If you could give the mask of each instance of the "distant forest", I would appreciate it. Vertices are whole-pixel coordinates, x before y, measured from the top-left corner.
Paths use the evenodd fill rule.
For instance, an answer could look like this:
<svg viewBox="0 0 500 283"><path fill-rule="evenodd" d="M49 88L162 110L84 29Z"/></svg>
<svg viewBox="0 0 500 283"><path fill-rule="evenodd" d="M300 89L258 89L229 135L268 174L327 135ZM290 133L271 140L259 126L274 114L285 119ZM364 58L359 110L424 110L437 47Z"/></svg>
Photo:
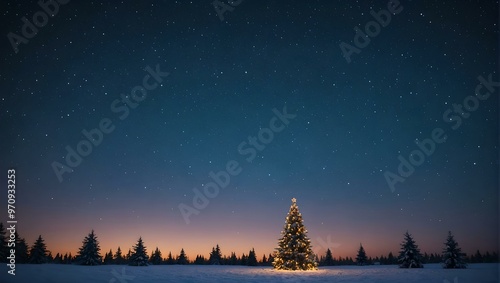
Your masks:
<svg viewBox="0 0 500 283"><path fill-rule="evenodd" d="M119 247L114 251L110 249L102 255L97 238L93 231L86 236L77 255L69 253L53 255L47 248L41 234L32 246L28 246L24 238L20 237L17 232L11 235L0 221L0 262L7 263L14 249L15 263L44 264L42 263L95 265L106 264L143 266L148 265L172 265L176 264L185 265L189 264L200 265L234 265L257 266L271 266L275 255L271 254L258 257L254 249L245 254L237 255L233 252L228 255L222 255L221 248L217 245L213 247L208 258L198 254L194 259L189 259L182 248L179 253L174 255L170 252L165 256L157 247L149 253L141 237L136 244L125 252ZM361 244L356 258L348 257L336 257L329 248L324 255L316 255L316 259L320 266L351 265L395 265L401 263L400 256L395 256L391 251L388 255L372 256L367 256ZM462 258L465 263L495 263L500 262L498 252L489 252L481 253L479 250L470 255L462 254ZM421 255L420 262L424 264L433 263L442 263L447 246L443 245L443 253L425 253Z"/></svg>

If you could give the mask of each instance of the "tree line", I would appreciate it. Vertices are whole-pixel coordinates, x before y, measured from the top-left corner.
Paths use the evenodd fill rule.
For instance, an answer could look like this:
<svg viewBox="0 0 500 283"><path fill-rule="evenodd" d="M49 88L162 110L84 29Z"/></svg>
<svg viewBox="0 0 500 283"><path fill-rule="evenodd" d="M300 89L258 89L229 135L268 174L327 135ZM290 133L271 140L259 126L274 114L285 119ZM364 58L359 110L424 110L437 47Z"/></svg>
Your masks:
<svg viewBox="0 0 500 283"><path fill-rule="evenodd" d="M223 256L218 244L212 248L208 258L202 255L197 255L195 259L189 259L183 248L176 256L169 252L165 258L157 246L149 255L144 242L140 237L135 245L124 254L119 246L114 253L111 249L102 256L97 237L93 230L85 237L77 254L66 253L63 255L58 253L54 256L48 249L41 234L30 248L24 238L20 237L16 232L13 239L6 237L6 230L0 221L0 262L7 262L7 257L11 248L7 246L9 242L15 242L15 249L16 263L24 263L39 264L46 263L93 265L110 264L139 266L154 265L172 265L176 264L183 265L191 264L200 265L234 265L257 266L271 266L276 254L264 255L258 260L255 250L251 249L248 253L238 256L232 251L229 256ZM419 268L428 263L442 263L444 268L465 268L468 263L485 263L500 262L497 252L487 252L483 254L479 251L471 255L463 254L450 231L448 235L442 253L421 254L419 249L411 235L407 232L401 246L401 250L398 258L391 252L386 256L368 257L364 247L360 244L356 257L333 257L332 251L328 249L324 255L316 259L320 266L349 265L367 265L376 264L387 265L398 264L404 268Z"/></svg>
<svg viewBox="0 0 500 283"><path fill-rule="evenodd" d="M467 264L472 263L495 263L500 262L499 256L497 252L487 252L483 255L478 249L475 254L468 255L462 252L457 242L451 232L448 233L442 253L421 254L420 249L411 235L407 232L405 232L400 252L396 258L391 251L387 256L382 255L374 258L368 257L362 244L361 243L355 258L349 257L341 258L343 257L334 258L330 249L327 249L326 253L317 260L320 266L349 265L394 265L398 264L401 268L422 268L424 264L437 263L441 263L444 268L466 268Z"/></svg>
<svg viewBox="0 0 500 283"><path fill-rule="evenodd" d="M248 266L267 265L271 265L273 258L271 254L267 257L264 255L259 261L254 248L238 257L233 251L230 256L223 256L220 248L218 244L213 248L208 259L201 255L197 255L194 260L190 260L183 249L175 257L170 251L168 256L164 257L158 247L148 255L146 247L141 237L140 237L137 242L125 255L119 246L114 253L111 249L102 256L101 251L97 237L93 230L84 239L78 253L75 256L70 253L61 254L57 253L54 257L48 249L41 234L30 248L26 243L25 239L20 237L16 231L14 239L10 242L15 242L15 249L16 263L20 263L41 264L45 263L66 264L97 265L108 264L140 266L153 265L172 265L176 264L183 265L190 264L205 265L243 265ZM6 232L2 222L0 222L0 262L5 262L11 248L8 247L9 240L6 236Z"/></svg>

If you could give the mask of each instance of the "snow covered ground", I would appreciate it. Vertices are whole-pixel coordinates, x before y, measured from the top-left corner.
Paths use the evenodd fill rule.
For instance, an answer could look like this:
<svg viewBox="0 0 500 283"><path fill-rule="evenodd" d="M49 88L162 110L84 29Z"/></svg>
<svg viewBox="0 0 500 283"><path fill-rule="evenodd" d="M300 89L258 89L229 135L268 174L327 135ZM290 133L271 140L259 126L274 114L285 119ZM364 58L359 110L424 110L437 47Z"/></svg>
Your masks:
<svg viewBox="0 0 500 283"><path fill-rule="evenodd" d="M458 270L445 270L438 264L428 264L422 269L400 269L396 266L343 266L323 267L316 271L290 272L276 271L268 267L218 266L198 266L194 265L184 266L159 266L135 267L118 265L96 266L90 267L86 266L45 264L46 265L16 265L16 276L9 275L5 266L0 275L0 282L53 283L63 282L68 283L108 282L113 283L166 282L229 282L234 283L257 282L261 283L270 282L358 282L410 283L412 282L461 283L499 282L499 264L471 264L468 269Z"/></svg>

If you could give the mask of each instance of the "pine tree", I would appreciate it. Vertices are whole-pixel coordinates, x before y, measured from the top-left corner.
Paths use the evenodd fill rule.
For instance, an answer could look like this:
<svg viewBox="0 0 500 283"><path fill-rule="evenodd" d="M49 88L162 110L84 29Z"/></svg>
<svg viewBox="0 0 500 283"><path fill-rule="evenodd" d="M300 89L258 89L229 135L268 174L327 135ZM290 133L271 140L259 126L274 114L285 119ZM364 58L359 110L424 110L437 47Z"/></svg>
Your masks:
<svg viewBox="0 0 500 283"><path fill-rule="evenodd" d="M493 252L492 255L493 262L497 263L500 262L500 258L497 252Z"/></svg>
<svg viewBox="0 0 500 283"><path fill-rule="evenodd" d="M229 257L225 256L223 256L222 261L222 265L229 265Z"/></svg>
<svg viewBox="0 0 500 283"><path fill-rule="evenodd" d="M63 262L61 263L66 264L72 264L73 262L73 258L71 253L69 253L69 256L66 252L63 258Z"/></svg>
<svg viewBox="0 0 500 283"><path fill-rule="evenodd" d="M84 238L82 247L80 247L79 252L76 258L76 262L81 265L98 265L102 264L102 257L100 254L100 250L99 243L97 237L94 233L94 230L93 230Z"/></svg>
<svg viewBox="0 0 500 283"><path fill-rule="evenodd" d="M243 253L240 259L240 265L247 265L248 260L248 256L247 256Z"/></svg>
<svg viewBox="0 0 500 283"><path fill-rule="evenodd" d="M436 261L436 257L433 252L432 254L431 252L431 256L430 254L428 262L431 263L435 263Z"/></svg>
<svg viewBox="0 0 500 283"><path fill-rule="evenodd" d="M125 263L126 261L124 257L122 256L122 252L120 247L119 246L114 256L114 263L120 265Z"/></svg>
<svg viewBox="0 0 500 283"><path fill-rule="evenodd" d="M229 264L232 265L237 265L238 263L238 259L235 252L232 252L229 260Z"/></svg>
<svg viewBox="0 0 500 283"><path fill-rule="evenodd" d="M40 234L38 238L35 242L30 251L29 262L30 263L34 264L38 264L47 263L48 261L48 253L43 239Z"/></svg>
<svg viewBox="0 0 500 283"><path fill-rule="evenodd" d="M203 255L197 255L197 256L194 262L195 265L201 265L205 264L205 259Z"/></svg>
<svg viewBox="0 0 500 283"><path fill-rule="evenodd" d="M8 252L8 247L6 234L6 230L4 227L2 222L0 222L0 262L7 262Z"/></svg>
<svg viewBox="0 0 500 283"><path fill-rule="evenodd" d="M271 252L268 257L268 265L271 266L273 265L275 254L276 256L276 251L274 251L272 255Z"/></svg>
<svg viewBox="0 0 500 283"><path fill-rule="evenodd" d="M407 231L404 236L405 236L405 240L401 243L401 249L398 261L400 262L400 268L423 268L421 261L422 256L418 247L410 234Z"/></svg>
<svg viewBox="0 0 500 283"><path fill-rule="evenodd" d="M68 256L68 255L66 252L65 255L64 254L62 264L67 264Z"/></svg>
<svg viewBox="0 0 500 283"><path fill-rule="evenodd" d="M176 262L173 257L170 251L166 261L166 264L171 265L175 264Z"/></svg>
<svg viewBox="0 0 500 283"><path fill-rule="evenodd" d="M247 265L250 266L256 266L257 264L257 260L255 252L253 248L251 248L253 249L249 251L249 255L247 261Z"/></svg>
<svg viewBox="0 0 500 283"><path fill-rule="evenodd" d="M210 264L214 265L218 265L222 264L222 256L219 245L217 244L215 248L213 248L211 254L210 252L210 256L209 260Z"/></svg>
<svg viewBox="0 0 500 283"><path fill-rule="evenodd" d="M29 257L27 244L24 238L20 238L16 231L15 234L15 249L16 263L28 263Z"/></svg>
<svg viewBox="0 0 500 283"><path fill-rule="evenodd" d="M392 252L391 252L388 254L387 261L389 265L396 264L397 264L397 260L394 256Z"/></svg>
<svg viewBox="0 0 500 283"><path fill-rule="evenodd" d="M148 264L148 256L146 251L146 247L145 247L143 242L142 237L140 237L137 243L134 247L134 251L129 260L129 265L136 266L147 266Z"/></svg>
<svg viewBox="0 0 500 283"><path fill-rule="evenodd" d="M110 250L107 254L106 252L103 262L103 263L107 265L114 264L113 254L111 248Z"/></svg>
<svg viewBox="0 0 500 283"><path fill-rule="evenodd" d="M484 263L489 263L493 262L491 257L491 253L490 255L489 251L487 251L484 256Z"/></svg>
<svg viewBox="0 0 500 283"><path fill-rule="evenodd" d="M474 256L474 261L472 262L477 263L483 263L484 261L483 257L480 251L478 250L477 250Z"/></svg>
<svg viewBox="0 0 500 283"><path fill-rule="evenodd" d="M422 258L422 262L423 264L430 263L431 263L430 260L430 256L426 253L428 252L425 252Z"/></svg>
<svg viewBox="0 0 500 283"><path fill-rule="evenodd" d="M450 269L455 268L459 269L462 268L466 268L466 264L464 260L465 254L461 252L461 248L458 247L458 243L455 240L450 230L448 235L443 252L442 256L443 260L443 268Z"/></svg>
<svg viewBox="0 0 500 283"><path fill-rule="evenodd" d="M287 216L283 231L281 233L282 237L280 238L276 256L273 262L273 268L280 270L308 270L317 269L317 265L310 241L307 235L307 231L303 223L302 215L299 211L295 198L293 198L291 207Z"/></svg>
<svg viewBox="0 0 500 283"><path fill-rule="evenodd" d="M150 260L151 264L155 265L159 265L162 264L163 260L161 252L158 248L157 246L154 252L153 252L151 257Z"/></svg>
<svg viewBox="0 0 500 283"><path fill-rule="evenodd" d="M357 254L356 261L357 265L366 265L367 263L367 258L366 253L362 245L361 243Z"/></svg>
<svg viewBox="0 0 500 283"><path fill-rule="evenodd" d="M54 258L54 259L53 263L58 264L62 264L62 257L58 252Z"/></svg>
<svg viewBox="0 0 500 283"><path fill-rule="evenodd" d="M322 262L324 266L330 266L334 265L334 262L331 250L328 248L326 252L325 256Z"/></svg>
<svg viewBox="0 0 500 283"><path fill-rule="evenodd" d="M53 257L52 253L49 251L47 257L47 263L52 263L54 258Z"/></svg>
<svg viewBox="0 0 500 283"><path fill-rule="evenodd" d="M178 256L177 260L177 264L179 264L183 265L188 264L188 259L184 251L184 249L181 249L180 255Z"/></svg>
<svg viewBox="0 0 500 283"><path fill-rule="evenodd" d="M261 261L261 265L267 265L268 262L265 254L264 253L262 260Z"/></svg>
<svg viewBox="0 0 500 283"><path fill-rule="evenodd" d="M380 264L383 265L387 265L388 263L388 262L387 258L383 255L381 255L380 258Z"/></svg>

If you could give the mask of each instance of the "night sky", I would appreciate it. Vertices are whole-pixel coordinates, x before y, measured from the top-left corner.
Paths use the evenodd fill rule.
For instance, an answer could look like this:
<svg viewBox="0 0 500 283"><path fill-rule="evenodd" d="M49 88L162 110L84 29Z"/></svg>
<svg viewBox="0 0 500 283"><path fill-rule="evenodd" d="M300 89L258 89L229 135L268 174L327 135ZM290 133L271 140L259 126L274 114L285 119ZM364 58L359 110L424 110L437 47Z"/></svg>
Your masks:
<svg viewBox="0 0 500 283"><path fill-rule="evenodd" d="M450 229L465 252L498 251L499 151L498 1L454 1L453 5L431 1L401 1L385 27L372 25L370 42L357 49L355 26L365 33L365 26L375 18L369 11L388 10L388 1L237 1L220 18L211 1L117 1L61 4L52 18L38 13L38 32L13 45L8 33L22 37L23 16L33 24L33 15L43 10L36 1L1 1L0 133L1 221L7 222L7 169L16 169L16 204L17 230L31 246L40 233L52 254L78 251L84 237L94 228L104 252L120 246L126 253L141 235L149 252L158 246L165 256L184 248L192 260L198 253L207 256L213 246L220 244L223 255L247 253L253 246L259 258L274 251L292 199L296 198L315 251L322 253L330 247L334 256L354 256L361 242L369 257L398 251L404 232L409 231L424 252L440 252ZM410 155L418 149L415 139L435 144L429 155ZM398 174L401 157L419 164ZM68 148L77 152L77 146L85 155L79 160L68 158ZM346 61L340 46L356 48ZM199 197L193 207L193 198L206 189L211 194L209 198ZM222 171L218 186L208 175ZM398 179L391 188L386 176ZM94 133L101 132L88 139L83 132ZM231 170L230 181L222 178ZM477 88L483 99L475 98Z"/></svg>

